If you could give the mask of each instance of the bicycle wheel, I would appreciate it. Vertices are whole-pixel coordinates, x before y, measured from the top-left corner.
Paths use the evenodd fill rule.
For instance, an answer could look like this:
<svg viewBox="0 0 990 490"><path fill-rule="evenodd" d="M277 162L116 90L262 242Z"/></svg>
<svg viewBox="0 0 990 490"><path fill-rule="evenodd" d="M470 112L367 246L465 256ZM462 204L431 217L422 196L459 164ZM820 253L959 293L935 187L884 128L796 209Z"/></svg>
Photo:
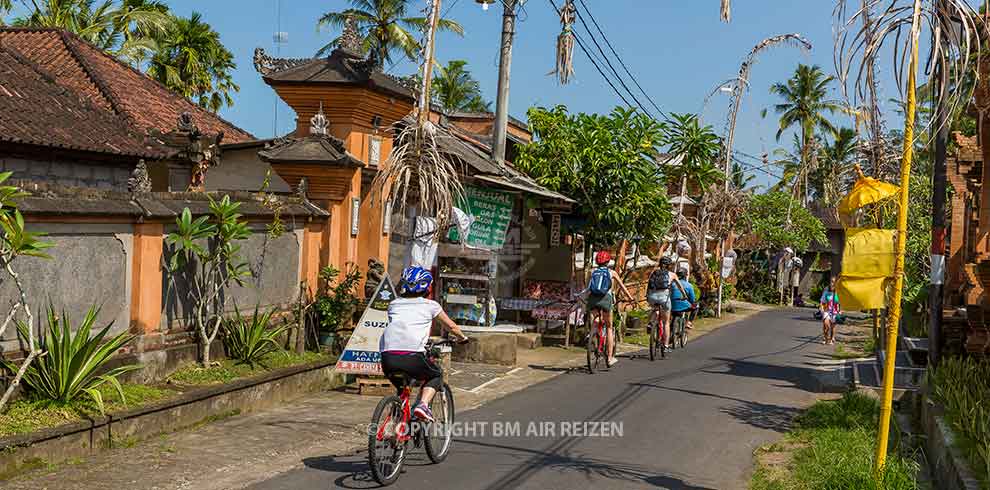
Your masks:
<svg viewBox="0 0 990 490"><path fill-rule="evenodd" d="M368 460L372 475L376 482L383 486L391 485L398 479L404 461L405 451L405 442L398 442L398 434L409 429L402 418L402 399L394 395L383 398L375 409L369 429L368 454Z"/></svg>
<svg viewBox="0 0 990 490"><path fill-rule="evenodd" d="M587 367L590 374L594 374L596 364L595 359L597 355L597 343L595 330L593 326L592 329L589 333L586 342Z"/></svg>
<svg viewBox="0 0 990 490"><path fill-rule="evenodd" d="M658 349L660 353L661 359L665 358L666 354L666 348L667 338L664 332L664 327L662 319L658 319L658 330L657 334L658 338Z"/></svg>
<svg viewBox="0 0 990 490"><path fill-rule="evenodd" d="M430 408L434 416L435 421L426 427L425 450L430 460L435 464L440 463L446 459L451 445L454 419L454 402L452 392L448 385L444 384L443 389L437 392L430 404Z"/></svg>
<svg viewBox="0 0 990 490"><path fill-rule="evenodd" d="M656 353L658 345L658 330L656 322L651 320L648 328L650 332L649 337L649 356L651 361L655 361Z"/></svg>
<svg viewBox="0 0 990 490"><path fill-rule="evenodd" d="M687 340L688 335L688 331L686 328L686 320L682 320L681 331L680 341L680 345L682 349L685 347Z"/></svg>
<svg viewBox="0 0 990 490"><path fill-rule="evenodd" d="M685 341L686 331L686 320L684 316L680 316L677 320L677 324L678 330L677 340L679 344L679 348L683 349L685 347L686 339Z"/></svg>

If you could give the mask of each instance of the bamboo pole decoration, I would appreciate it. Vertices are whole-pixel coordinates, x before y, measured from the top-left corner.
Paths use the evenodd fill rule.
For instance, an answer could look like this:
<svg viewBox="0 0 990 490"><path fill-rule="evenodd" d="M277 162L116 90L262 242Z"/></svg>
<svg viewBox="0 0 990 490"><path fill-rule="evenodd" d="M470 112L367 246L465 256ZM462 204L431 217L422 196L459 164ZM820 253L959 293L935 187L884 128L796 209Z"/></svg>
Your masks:
<svg viewBox="0 0 990 490"><path fill-rule="evenodd" d="M435 40L439 19L441 0L430 0L430 7L424 54L422 70L422 83L419 96L417 120L419 128L423 128L428 120L430 109L432 78L433 76L433 65L435 49Z"/></svg>
<svg viewBox="0 0 990 490"><path fill-rule="evenodd" d="M903 156L901 164L901 180L898 216L897 241L893 296L890 303L887 325L887 338L882 401L880 416L880 425L876 451L875 468L877 481L881 478L887 454L892 408L898 325L901 315L901 305L903 290L909 196L910 173L913 156L914 131L916 107L916 83L918 60L918 41L920 33L921 0L915 0L912 20L911 41L911 55L906 89L907 93L907 105L905 117Z"/></svg>

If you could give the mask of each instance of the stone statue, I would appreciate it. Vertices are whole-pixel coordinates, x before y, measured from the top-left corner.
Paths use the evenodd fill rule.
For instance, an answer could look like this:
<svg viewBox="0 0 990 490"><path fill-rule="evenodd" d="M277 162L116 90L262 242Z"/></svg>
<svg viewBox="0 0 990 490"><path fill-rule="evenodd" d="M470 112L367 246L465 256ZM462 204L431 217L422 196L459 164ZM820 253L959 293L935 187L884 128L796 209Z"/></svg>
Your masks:
<svg viewBox="0 0 990 490"><path fill-rule="evenodd" d="M380 283L384 279L385 269L381 261L374 258L368 260L368 269L364 290L366 298L372 298Z"/></svg>
<svg viewBox="0 0 990 490"><path fill-rule="evenodd" d="M308 180L304 177L302 177L299 182L296 189L296 196L303 199L307 199L308 187Z"/></svg>
<svg viewBox="0 0 990 490"><path fill-rule="evenodd" d="M147 193L152 191L152 185L145 160L141 159L136 166L127 182L128 191L132 193Z"/></svg>

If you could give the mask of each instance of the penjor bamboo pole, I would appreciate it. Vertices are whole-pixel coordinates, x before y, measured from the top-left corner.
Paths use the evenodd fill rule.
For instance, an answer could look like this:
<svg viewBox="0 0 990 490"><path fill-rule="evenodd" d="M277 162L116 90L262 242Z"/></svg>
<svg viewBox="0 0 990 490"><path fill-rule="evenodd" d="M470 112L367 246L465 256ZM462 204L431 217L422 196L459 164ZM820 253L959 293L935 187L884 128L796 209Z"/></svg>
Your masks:
<svg viewBox="0 0 990 490"><path fill-rule="evenodd" d="M918 60L918 41L920 30L920 0L915 0L912 24L911 53L907 86L907 103L905 120L903 156L901 164L901 179L897 227L897 241L893 296L890 303L887 327L883 392L875 464L876 477L879 482L882 475L887 454L892 410L894 375L895 370L898 323L901 316L901 306L904 278L904 263L905 259L910 173L913 156L914 130L916 107L916 83Z"/></svg>

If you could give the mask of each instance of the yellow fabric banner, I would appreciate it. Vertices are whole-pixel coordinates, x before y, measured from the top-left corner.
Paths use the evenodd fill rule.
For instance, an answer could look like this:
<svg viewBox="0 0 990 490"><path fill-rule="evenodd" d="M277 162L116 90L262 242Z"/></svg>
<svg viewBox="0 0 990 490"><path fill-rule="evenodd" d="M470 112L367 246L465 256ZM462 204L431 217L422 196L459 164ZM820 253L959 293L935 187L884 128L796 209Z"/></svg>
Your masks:
<svg viewBox="0 0 990 490"><path fill-rule="evenodd" d="M851 214L856 210L870 204L892 197L898 193L899 187L895 185L880 181L870 177L861 177L854 185L851 191L838 203L837 210L839 214Z"/></svg>
<svg viewBox="0 0 990 490"><path fill-rule="evenodd" d="M836 289L842 309L846 311L859 311L886 308L885 282L890 278L885 277L869 278L849 278L842 276L837 282Z"/></svg>
<svg viewBox="0 0 990 490"><path fill-rule="evenodd" d="M841 278L866 278L889 277L893 275L895 258L895 230L879 229L847 228L846 233Z"/></svg>

